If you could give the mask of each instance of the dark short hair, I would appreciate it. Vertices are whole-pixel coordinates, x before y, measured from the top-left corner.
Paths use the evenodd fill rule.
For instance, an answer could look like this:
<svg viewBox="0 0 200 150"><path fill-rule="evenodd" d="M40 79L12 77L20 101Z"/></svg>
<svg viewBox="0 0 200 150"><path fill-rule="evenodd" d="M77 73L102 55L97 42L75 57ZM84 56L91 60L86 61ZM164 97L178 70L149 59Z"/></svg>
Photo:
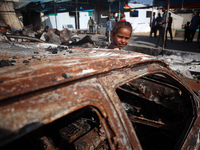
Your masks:
<svg viewBox="0 0 200 150"><path fill-rule="evenodd" d="M112 34L115 35L118 31L120 28L128 28L131 32L132 35L132 26L129 22L125 21L120 21L116 23L112 31Z"/></svg>
<svg viewBox="0 0 200 150"><path fill-rule="evenodd" d="M164 7L167 11L167 6L163 6L163 9Z"/></svg>

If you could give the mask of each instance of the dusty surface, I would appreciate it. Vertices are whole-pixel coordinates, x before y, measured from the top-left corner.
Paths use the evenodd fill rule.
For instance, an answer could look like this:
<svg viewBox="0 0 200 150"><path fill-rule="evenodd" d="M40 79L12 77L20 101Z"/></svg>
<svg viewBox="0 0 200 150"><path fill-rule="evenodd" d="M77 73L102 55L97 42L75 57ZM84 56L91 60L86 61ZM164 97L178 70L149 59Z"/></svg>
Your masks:
<svg viewBox="0 0 200 150"><path fill-rule="evenodd" d="M66 58L69 54L76 50L75 49L71 50L68 46L52 44L48 43L26 42L15 43L17 42L7 43L1 42L0 45L1 58L0 63L0 67L6 66L23 64L27 64L31 62L37 62L43 60L47 60L51 57L54 57L58 56L62 58ZM158 55L157 58L162 59L174 70L180 74L191 79L200 79L200 61L192 57L183 57L177 53L177 55L173 54L174 55ZM95 42L103 47L107 48L107 43L104 38L104 36L91 35L92 38ZM84 34L79 34L81 38L85 36Z"/></svg>
<svg viewBox="0 0 200 150"><path fill-rule="evenodd" d="M163 59L170 67L172 69L178 73L183 75L183 76L187 77L191 79L196 79L200 80L200 61L197 61L193 59L188 57L189 58L184 58L180 56L174 55L168 55L170 56L164 55L159 55L158 58Z"/></svg>

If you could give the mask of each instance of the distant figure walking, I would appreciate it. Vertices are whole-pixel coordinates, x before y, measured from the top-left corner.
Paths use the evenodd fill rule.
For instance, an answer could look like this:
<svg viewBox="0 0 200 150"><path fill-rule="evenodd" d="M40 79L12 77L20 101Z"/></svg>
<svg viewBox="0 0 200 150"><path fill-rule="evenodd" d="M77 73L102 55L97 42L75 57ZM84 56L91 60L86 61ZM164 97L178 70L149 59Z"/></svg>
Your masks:
<svg viewBox="0 0 200 150"><path fill-rule="evenodd" d="M109 19L109 17L107 17L106 29L106 33L107 41L109 41L110 34L108 33L111 33L113 28L113 24L112 23ZM111 38L111 40L112 40L112 39Z"/></svg>
<svg viewBox="0 0 200 150"><path fill-rule="evenodd" d="M94 22L92 18L90 16L90 19L88 21L89 29L89 33L93 33L93 28Z"/></svg>
<svg viewBox="0 0 200 150"><path fill-rule="evenodd" d="M166 41L167 39L167 32L169 32L170 36L172 42L173 40L172 33L172 29L171 29L173 18L171 17L171 13L169 13L168 22L168 24L166 32Z"/></svg>
<svg viewBox="0 0 200 150"><path fill-rule="evenodd" d="M150 25L151 29L150 33L150 37L152 37L152 33L154 33L154 38L156 38L157 28L156 27L156 23L155 12L153 12L153 15L150 19Z"/></svg>
<svg viewBox="0 0 200 150"><path fill-rule="evenodd" d="M190 40L192 43L197 27L198 29L198 25L200 24L200 19L199 12L197 12L195 16L192 18L191 23L189 27L189 31L190 33L189 38L190 36Z"/></svg>

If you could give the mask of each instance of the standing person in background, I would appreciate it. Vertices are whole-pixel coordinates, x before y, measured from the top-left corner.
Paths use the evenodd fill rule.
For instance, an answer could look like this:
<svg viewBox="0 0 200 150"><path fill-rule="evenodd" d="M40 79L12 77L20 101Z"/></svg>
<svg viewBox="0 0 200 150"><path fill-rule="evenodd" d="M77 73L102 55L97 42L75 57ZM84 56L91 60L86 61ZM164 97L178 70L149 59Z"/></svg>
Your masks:
<svg viewBox="0 0 200 150"><path fill-rule="evenodd" d="M92 18L90 16L90 19L88 21L89 29L89 33L93 33L93 28L94 22Z"/></svg>
<svg viewBox="0 0 200 150"><path fill-rule="evenodd" d="M189 28L190 22L189 21L185 24L184 29L185 29L184 34L184 41L190 42L189 41Z"/></svg>
<svg viewBox="0 0 200 150"><path fill-rule="evenodd" d="M118 21L118 16L117 18L115 14L117 13L113 13L113 18L115 19L115 23L119 22Z"/></svg>
<svg viewBox="0 0 200 150"><path fill-rule="evenodd" d="M111 34L113 27L112 23L109 19L109 17L107 17L106 30L107 41L109 41L110 34L109 33L109 29ZM112 39L111 40L112 42Z"/></svg>
<svg viewBox="0 0 200 150"><path fill-rule="evenodd" d="M161 38L162 40L162 45L160 45L161 47L163 45L164 39L165 27L167 23L166 20L167 15L166 10L167 10L165 5L164 7L163 5L162 11L163 13L162 18L162 22L158 22L161 26L161 27L158 40L156 46L157 48L159 45L160 43ZM166 40L164 44L165 44L166 47Z"/></svg>
<svg viewBox="0 0 200 150"><path fill-rule="evenodd" d="M153 15L150 19L150 25L151 29L150 33L150 37L152 37L152 33L154 33L154 38L156 38L156 34L157 30L156 27L156 23L155 12L153 12Z"/></svg>
<svg viewBox="0 0 200 150"><path fill-rule="evenodd" d="M160 35L160 31L162 23L160 22L162 22L162 18L160 13L158 13L158 17L156 19L156 29L159 30L159 33Z"/></svg>
<svg viewBox="0 0 200 150"><path fill-rule="evenodd" d="M112 15L110 20L112 25L112 27L113 29L116 23L116 20L115 13L112 14L114 15Z"/></svg>
<svg viewBox="0 0 200 150"><path fill-rule="evenodd" d="M169 13L168 22L168 24L166 32L166 41L167 39L167 33L169 30L170 37L172 42L173 40L172 33L172 29L171 29L173 18L172 20L171 13Z"/></svg>
<svg viewBox="0 0 200 150"><path fill-rule="evenodd" d="M126 21L124 12L121 13L120 21Z"/></svg>
<svg viewBox="0 0 200 150"><path fill-rule="evenodd" d="M200 24L200 19L199 12L197 12L195 16L192 18L191 23L189 27L189 31L190 33L189 38L190 36L190 40L192 43L197 27L198 29L198 25Z"/></svg>

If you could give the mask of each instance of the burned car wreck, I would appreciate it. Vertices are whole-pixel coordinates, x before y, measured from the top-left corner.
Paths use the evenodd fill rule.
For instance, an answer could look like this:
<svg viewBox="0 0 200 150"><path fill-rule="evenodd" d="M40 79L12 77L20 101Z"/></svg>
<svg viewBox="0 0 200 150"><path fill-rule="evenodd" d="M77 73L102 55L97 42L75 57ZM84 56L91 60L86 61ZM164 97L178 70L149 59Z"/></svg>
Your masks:
<svg viewBox="0 0 200 150"><path fill-rule="evenodd" d="M93 49L75 48L69 53L61 58L59 55L50 55L48 59L44 57L42 60L18 65L2 67L0 71L0 120L0 149L9 149L14 148L35 150L42 149L50 150L67 149L150 149L158 150L185 149L199 149L199 128L200 124L199 113L199 97L197 88L194 90L161 60L149 55L134 52L110 50L106 49Z"/></svg>

